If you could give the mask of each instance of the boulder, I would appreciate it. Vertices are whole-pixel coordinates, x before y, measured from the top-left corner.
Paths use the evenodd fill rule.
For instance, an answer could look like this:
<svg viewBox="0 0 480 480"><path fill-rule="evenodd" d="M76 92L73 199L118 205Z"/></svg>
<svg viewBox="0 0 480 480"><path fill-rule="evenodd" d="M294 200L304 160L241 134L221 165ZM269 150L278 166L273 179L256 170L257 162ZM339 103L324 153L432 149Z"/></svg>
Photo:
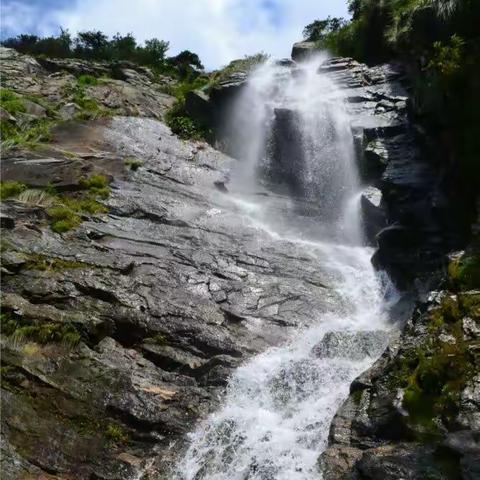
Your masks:
<svg viewBox="0 0 480 480"><path fill-rule="evenodd" d="M69 120L73 119L77 113L81 111L81 108L76 104L72 102L71 102L64 104L58 111L58 113L61 119L66 121Z"/></svg>
<svg viewBox="0 0 480 480"><path fill-rule="evenodd" d="M306 60L312 57L318 50L315 42L301 41L303 42L298 42L293 45L291 56L294 61L299 62Z"/></svg>
<svg viewBox="0 0 480 480"><path fill-rule="evenodd" d="M203 90L195 90L187 93L185 100L185 110L191 117L206 125L212 125L214 122L214 115L212 102L208 93Z"/></svg>
<svg viewBox="0 0 480 480"><path fill-rule="evenodd" d="M23 105L25 108L25 113L30 116L36 118L36 119L45 118L47 115L46 109L37 103L25 98L22 98L21 101Z"/></svg>
<svg viewBox="0 0 480 480"><path fill-rule="evenodd" d="M385 211L382 204L382 191L375 187L371 186L365 189L362 193L360 202L363 219L363 223L366 237L370 244L374 244L376 236L386 225L387 220Z"/></svg>
<svg viewBox="0 0 480 480"><path fill-rule="evenodd" d="M389 337L387 333L383 331L367 331L365 332L350 333L340 332L330 332L325 335L320 343L315 346L312 351L314 355L320 358L346 358L359 361L367 357L374 358L378 357L387 346Z"/></svg>
<svg viewBox="0 0 480 480"><path fill-rule="evenodd" d="M3 121L16 122L16 121L15 117L11 115L8 111L1 107L0 108L0 121Z"/></svg>

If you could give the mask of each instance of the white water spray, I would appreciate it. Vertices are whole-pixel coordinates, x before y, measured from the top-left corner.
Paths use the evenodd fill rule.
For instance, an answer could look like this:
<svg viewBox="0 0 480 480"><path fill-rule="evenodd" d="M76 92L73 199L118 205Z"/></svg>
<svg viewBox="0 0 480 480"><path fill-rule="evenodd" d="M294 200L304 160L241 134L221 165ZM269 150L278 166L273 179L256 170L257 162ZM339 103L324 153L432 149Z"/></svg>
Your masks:
<svg viewBox="0 0 480 480"><path fill-rule="evenodd" d="M319 455L326 448L329 426L336 411L347 395L351 381L371 365L386 345L386 336L378 333L390 329L384 301L386 285L375 273L370 262L372 251L362 246L360 219L358 208L358 180L349 120L343 108L341 93L329 79L317 73L320 58L295 70L270 64L258 69L239 101L232 118L237 140L233 147L242 161L237 172L233 172L228 199L255 227L271 234L273 238L294 243L310 255L314 261L336 271L339 279L334 287L342 299L342 304L327 313L318 314L308 325L301 326L287 343L258 355L236 371L230 380L222 408L201 423L191 435L188 451L177 467L176 478L184 480L308 480L322 478L317 463Z"/></svg>

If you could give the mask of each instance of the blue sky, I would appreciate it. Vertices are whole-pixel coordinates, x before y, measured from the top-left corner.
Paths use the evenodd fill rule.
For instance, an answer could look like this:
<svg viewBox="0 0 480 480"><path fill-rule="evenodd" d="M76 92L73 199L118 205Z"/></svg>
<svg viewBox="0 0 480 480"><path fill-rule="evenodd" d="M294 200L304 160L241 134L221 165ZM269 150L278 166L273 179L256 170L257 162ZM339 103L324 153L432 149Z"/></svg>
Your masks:
<svg viewBox="0 0 480 480"><path fill-rule="evenodd" d="M87 29L99 29L110 35L117 33L133 33L139 41L154 37L170 41L170 55L187 48L197 53L208 68L215 68L226 64L232 59L263 51L277 57L289 57L292 43L299 40L304 26L317 18L324 18L329 15L336 16L347 16L347 0L3 0L1 4L2 21L1 38L22 33L57 34L60 25L74 32Z"/></svg>

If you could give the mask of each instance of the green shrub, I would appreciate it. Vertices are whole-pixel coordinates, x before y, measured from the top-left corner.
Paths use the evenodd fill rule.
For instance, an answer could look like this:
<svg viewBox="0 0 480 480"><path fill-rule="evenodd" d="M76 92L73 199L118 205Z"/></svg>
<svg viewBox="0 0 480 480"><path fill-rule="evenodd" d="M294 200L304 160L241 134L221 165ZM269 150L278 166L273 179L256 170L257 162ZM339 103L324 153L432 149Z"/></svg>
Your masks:
<svg viewBox="0 0 480 480"><path fill-rule="evenodd" d="M41 119L26 123L19 125L3 121L1 122L2 140L2 149L8 149L17 146L26 146L33 147L42 142L48 142L51 138L51 127L53 126L53 122L49 119Z"/></svg>
<svg viewBox="0 0 480 480"><path fill-rule="evenodd" d="M173 133L184 139L198 140L207 139L211 136L211 132L205 127L195 120L188 116L188 115L185 111L183 103L177 101L177 104L167 112L166 119L166 123L171 129Z"/></svg>
<svg viewBox="0 0 480 480"><path fill-rule="evenodd" d="M110 424L106 426L105 434L106 438L115 443L124 443L128 441L128 436L123 427L117 424Z"/></svg>
<svg viewBox="0 0 480 480"><path fill-rule="evenodd" d="M480 288L480 251L474 250L473 252L467 253L458 258L453 259L449 264L448 271L450 281L453 288L458 289L476 289Z"/></svg>
<svg viewBox="0 0 480 480"><path fill-rule="evenodd" d="M64 233L76 227L82 222L81 217L69 208L65 206L59 206L48 209L47 212L51 219L50 225L52 230L57 233Z"/></svg>
<svg viewBox="0 0 480 480"><path fill-rule="evenodd" d="M108 178L102 174L93 174L86 178L81 179L80 183L83 189L88 190L89 193L95 196L99 196L102 198L108 198L110 191Z"/></svg>
<svg viewBox="0 0 480 480"><path fill-rule="evenodd" d="M80 75L77 79L77 83L82 87L99 85L97 84L99 83L97 78L91 75L86 74L82 74L84 75Z"/></svg>
<svg viewBox="0 0 480 480"><path fill-rule="evenodd" d="M7 336L18 342L27 341L32 341L40 344L59 343L69 347L75 347L81 340L81 335L73 325L69 323L57 323L46 321L29 319L10 313L2 313L0 316L2 334Z"/></svg>
<svg viewBox="0 0 480 480"><path fill-rule="evenodd" d="M143 165L143 163L141 160L134 158L129 158L125 159L124 163L126 167L133 171L135 171Z"/></svg>
<svg viewBox="0 0 480 480"><path fill-rule="evenodd" d="M18 95L11 90L6 88L0 88L0 107L1 107L12 115L14 115L19 112L25 112L26 108Z"/></svg>
<svg viewBox="0 0 480 480"><path fill-rule="evenodd" d="M0 199L5 199L17 196L26 190L27 186L21 182L13 181L2 181L0 184Z"/></svg>

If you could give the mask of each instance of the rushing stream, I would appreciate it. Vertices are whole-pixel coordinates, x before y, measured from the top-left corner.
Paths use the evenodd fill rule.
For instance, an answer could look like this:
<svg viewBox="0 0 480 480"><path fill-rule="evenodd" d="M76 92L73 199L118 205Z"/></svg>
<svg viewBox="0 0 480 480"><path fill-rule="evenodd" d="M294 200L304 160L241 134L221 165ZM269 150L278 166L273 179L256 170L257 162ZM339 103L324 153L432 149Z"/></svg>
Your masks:
<svg viewBox="0 0 480 480"><path fill-rule="evenodd" d="M241 160L238 172L233 172L227 196L232 208L240 209L251 224L279 241L292 242L315 262L320 262L336 273L333 287L343 300L330 311L319 313L309 324L293 329L290 340L253 358L234 373L230 380L222 407L203 422L191 435L189 449L177 468L177 478L184 480L296 480L319 479L318 458L326 446L330 423L336 411L346 397L352 380L371 365L385 347L390 327L386 305L394 295L385 279L374 272L370 262L372 250L362 245L361 225L358 204L359 183L349 120L343 108L341 92L328 78L317 73L319 58L295 70L269 63L254 74L231 115L231 135L236 141L232 148Z"/></svg>

